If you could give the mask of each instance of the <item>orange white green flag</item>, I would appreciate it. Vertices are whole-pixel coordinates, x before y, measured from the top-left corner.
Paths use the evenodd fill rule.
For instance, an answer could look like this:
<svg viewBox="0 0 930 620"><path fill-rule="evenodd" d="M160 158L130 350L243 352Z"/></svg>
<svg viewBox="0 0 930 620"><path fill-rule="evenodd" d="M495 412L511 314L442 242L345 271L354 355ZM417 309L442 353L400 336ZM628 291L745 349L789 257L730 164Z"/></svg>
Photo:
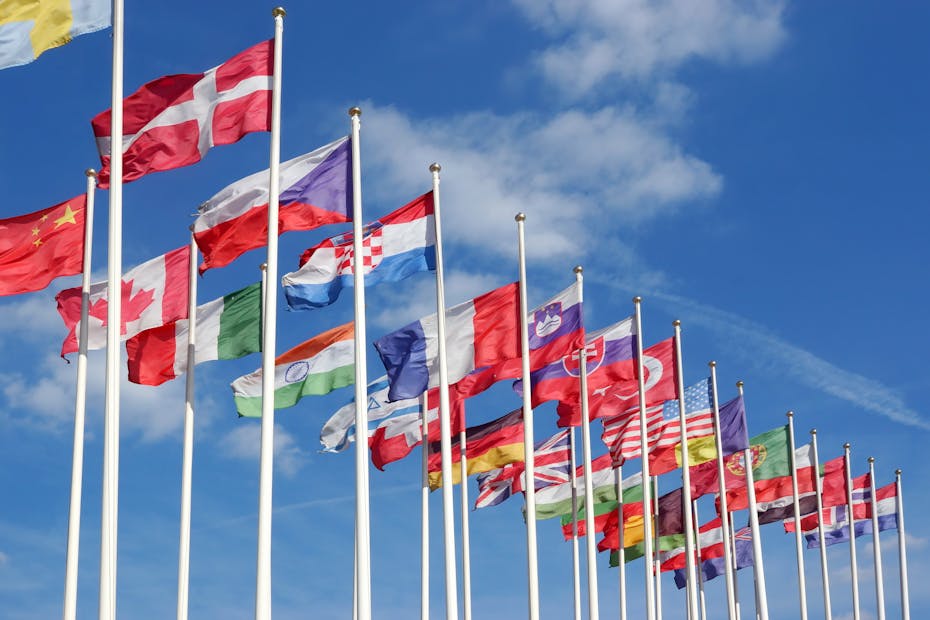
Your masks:
<svg viewBox="0 0 930 620"><path fill-rule="evenodd" d="M108 27L111 22L111 0L3 0L0 4L0 69L26 64L34 60L45 51L69 43L74 37Z"/></svg>
<svg viewBox="0 0 930 620"><path fill-rule="evenodd" d="M353 384L355 371L354 334L354 323L350 322L322 333L278 356L275 361L274 395L274 408L279 409L293 406L305 395L324 395L335 389ZM238 415L246 417L261 417L262 373L260 369L237 379L231 383Z"/></svg>

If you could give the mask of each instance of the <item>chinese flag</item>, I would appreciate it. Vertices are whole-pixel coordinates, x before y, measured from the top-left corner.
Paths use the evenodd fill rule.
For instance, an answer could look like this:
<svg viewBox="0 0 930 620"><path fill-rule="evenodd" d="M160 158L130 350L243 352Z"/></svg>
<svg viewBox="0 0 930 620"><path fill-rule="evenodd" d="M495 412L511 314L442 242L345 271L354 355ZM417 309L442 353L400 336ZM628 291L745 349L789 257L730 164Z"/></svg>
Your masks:
<svg viewBox="0 0 930 620"><path fill-rule="evenodd" d="M0 221L0 295L11 295L44 289L54 278L82 273L83 263L83 247L86 197L81 195L54 206L29 214Z"/></svg>

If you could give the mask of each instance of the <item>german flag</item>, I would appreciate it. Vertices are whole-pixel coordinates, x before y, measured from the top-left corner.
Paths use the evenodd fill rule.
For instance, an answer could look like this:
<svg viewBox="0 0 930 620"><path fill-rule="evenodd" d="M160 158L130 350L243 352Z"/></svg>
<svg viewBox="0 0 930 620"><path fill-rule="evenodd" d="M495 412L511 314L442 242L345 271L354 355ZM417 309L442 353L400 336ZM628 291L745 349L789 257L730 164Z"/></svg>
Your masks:
<svg viewBox="0 0 930 620"><path fill-rule="evenodd" d="M466 429L465 436L465 451L468 475L486 472L514 462L523 462L524 456L523 416L521 407L493 421ZM441 442L431 442L429 452L428 466L430 489L434 490L442 486L441 459ZM461 461L460 436L452 437L453 485L461 482Z"/></svg>

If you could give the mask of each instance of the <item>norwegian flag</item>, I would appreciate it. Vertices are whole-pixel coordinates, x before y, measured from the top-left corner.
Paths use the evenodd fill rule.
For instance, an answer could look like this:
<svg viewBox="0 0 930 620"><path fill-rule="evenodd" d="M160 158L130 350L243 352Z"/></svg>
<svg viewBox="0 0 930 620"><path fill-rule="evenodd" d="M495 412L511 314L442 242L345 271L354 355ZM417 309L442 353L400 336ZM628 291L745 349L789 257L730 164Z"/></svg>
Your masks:
<svg viewBox="0 0 930 620"><path fill-rule="evenodd" d="M571 444L568 430L564 430L551 437L536 444L534 452L535 458L535 488L539 489L550 485L564 483L570 481ZM499 504L514 494L524 491L525 477L524 462L509 464L501 468L477 475L479 490L475 505L476 509Z"/></svg>

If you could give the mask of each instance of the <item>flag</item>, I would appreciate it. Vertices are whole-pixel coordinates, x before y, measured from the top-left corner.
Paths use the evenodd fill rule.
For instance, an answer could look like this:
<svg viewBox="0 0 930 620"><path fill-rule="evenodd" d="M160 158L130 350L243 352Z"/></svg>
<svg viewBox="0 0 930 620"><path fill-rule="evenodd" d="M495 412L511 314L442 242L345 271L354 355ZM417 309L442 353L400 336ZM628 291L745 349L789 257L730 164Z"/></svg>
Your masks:
<svg viewBox="0 0 930 620"><path fill-rule="evenodd" d="M717 517L699 527L697 542L700 559L705 560L724 556L723 541L723 536L720 517ZM659 555L663 571L686 568L686 548L683 540L681 545L673 549L669 549Z"/></svg>
<svg viewBox="0 0 930 620"><path fill-rule="evenodd" d="M236 143L247 133L270 130L271 95L273 68L273 40L254 45L218 66L201 73L168 75L149 82L123 101L123 181L129 183L151 172L169 170L197 163L212 146ZM102 164L98 177L99 188L109 187L112 132L111 123L111 110L105 110L91 120Z"/></svg>
<svg viewBox="0 0 930 620"><path fill-rule="evenodd" d="M496 380L520 376L521 370L520 353L518 283L511 283L446 310L447 366L450 383L455 383L477 368L492 367ZM384 336L374 344L386 369L391 385L389 396L391 400L414 397L429 387L438 386L438 339L435 315L431 315ZM580 295L577 284L573 284L543 305L535 309L528 318L531 371L581 346L583 337Z"/></svg>
<svg viewBox="0 0 930 620"><path fill-rule="evenodd" d="M897 507L896 484L892 483L883 487L876 489L876 510L879 532L897 528ZM849 526L848 511L845 506L837 506L825 511L825 546L849 541ZM854 494L854 530L856 538L873 533L872 522L871 490L866 488L864 493ZM819 548L819 538L815 530L804 534L808 548Z"/></svg>
<svg viewBox="0 0 930 620"><path fill-rule="evenodd" d="M409 399L391 402L387 401L388 383L386 375L368 384L367 390L368 399L367 410L367 419L369 424L383 420L392 416L401 416L409 414L420 416L420 399ZM354 396L350 401L334 413L323 426L320 433L320 441L323 447L322 452L341 452L348 448L348 444L356 440L355 434L356 410ZM369 425L368 436L370 437L374 430Z"/></svg>
<svg viewBox="0 0 930 620"><path fill-rule="evenodd" d="M196 334L195 365L206 361L238 359L248 354L261 351L261 283L256 283L240 290L197 307L196 312L197 330ZM163 326L143 331L126 341L129 380L133 383L156 386L173 379L187 371L187 355L189 319L182 319Z"/></svg>
<svg viewBox="0 0 930 620"><path fill-rule="evenodd" d="M363 230L363 262L366 287L383 282L397 282L415 273L435 269L435 233L432 192L428 192L392 213L365 226ZM294 310L304 310L328 305L336 301L343 287L354 287L353 262L353 232L348 232L328 239L303 253L299 270L283 276L282 283L288 306Z"/></svg>
<svg viewBox="0 0 930 620"><path fill-rule="evenodd" d="M689 450L694 446L694 452L689 452L689 459L692 464L690 471L692 494L693 499L717 488L717 450L715 436L708 436L689 443ZM725 456L741 451L750 446L746 426L744 402L742 396L738 396L719 407L719 424L721 436L722 452Z"/></svg>
<svg viewBox="0 0 930 620"><path fill-rule="evenodd" d="M308 340L277 357L275 361L274 394L274 409L292 407L305 395L324 395L335 389L353 384L355 371L354 321L333 328ZM260 417L262 405L262 370L258 369L231 382L237 411L241 417Z"/></svg>
<svg viewBox="0 0 930 620"><path fill-rule="evenodd" d="M190 247L184 246L148 261L124 273L121 280L121 340L125 340L143 331L188 317L188 290ZM88 313L88 350L103 349L106 345L108 294L106 281L91 284ZM62 345L61 356L78 351L77 333L81 316L81 287L76 287L60 291L56 296L58 310L69 332Z"/></svg>
<svg viewBox="0 0 930 620"><path fill-rule="evenodd" d="M684 534L675 534L666 536L660 536L655 550L661 555L669 552L683 546L685 539ZM642 558L645 554L645 546L644 542L639 542L624 548L624 561L627 563ZM614 567L619 566L619 550L611 549L609 566ZM665 564L660 564L660 571L672 570L671 568L667 568Z"/></svg>
<svg viewBox="0 0 930 620"><path fill-rule="evenodd" d="M871 475L867 473L852 479L852 508L855 521L871 518ZM848 527L845 534L839 531L844 525L848 526L847 504L848 498L844 496L842 504L824 507L821 514L824 524L825 532L833 532L834 537L844 537L848 541ZM816 536L819 519L815 509L813 514L809 514L801 519L801 531L807 535ZM785 532L795 532L794 518L783 520Z"/></svg>
<svg viewBox="0 0 930 620"><path fill-rule="evenodd" d="M489 471L517 461L522 461L524 456L523 411L521 407L499 418L477 426L465 428L466 442L465 450L467 466L466 476ZM441 442L433 441L429 445L428 474L430 489L434 490L442 486L443 482L441 467ZM452 484L461 483L461 447L460 434L451 438Z"/></svg>
<svg viewBox="0 0 930 620"><path fill-rule="evenodd" d="M847 489L846 480L845 457L841 455L824 463L822 467L822 484L821 488L822 496L822 507L826 508L841 505L847 503Z"/></svg>
<svg viewBox="0 0 930 620"><path fill-rule="evenodd" d="M680 487L659 497L657 501L658 503L658 509L655 516L656 520L656 530L659 536L668 536L685 533L684 525L683 504L684 506L683 488Z"/></svg>
<svg viewBox="0 0 930 620"><path fill-rule="evenodd" d="M812 458L812 448L809 443L796 449L794 460L798 487L799 507L799 515L802 516L817 512L816 481ZM794 509L794 503L791 476L786 479L777 479L777 492L779 496L770 500L757 502L758 520L760 524L770 523L787 519L793 519Z"/></svg>
<svg viewBox="0 0 930 620"><path fill-rule="evenodd" d="M788 429L786 425L752 437L749 442L757 501L771 501L784 494L784 485L779 486L777 479L784 479L790 474ZM746 486L744 450L728 454L724 459L724 487L727 491L728 509L732 511L748 508L748 498ZM692 497L699 497L704 494L719 491L716 462L712 461L691 469ZM790 490L790 477L787 483Z"/></svg>
<svg viewBox="0 0 930 620"><path fill-rule="evenodd" d="M616 500L611 501L596 503L593 514L594 528L594 533L602 533L606 525L611 512L616 513L619 504ZM576 533L580 537L585 536L587 532L586 513L585 507L578 510ZM572 539L572 516L570 513L561 516L561 522L563 533L563 537L567 540ZM625 508L632 505L625 504ZM639 511L641 514L642 510L640 507Z"/></svg>
<svg viewBox="0 0 930 620"><path fill-rule="evenodd" d="M75 37L100 30L109 26L111 22L111 2L107 0L4 0L0 9L0 69L22 65L33 61L47 50L67 44Z"/></svg>
<svg viewBox="0 0 930 620"><path fill-rule="evenodd" d="M536 443L534 447L534 488L538 490L549 485L567 482L570 478L570 444L568 431L560 431L551 437ZM525 465L522 459L497 469L480 473L476 476L479 489L475 504L475 509L496 505L508 499L511 495L525 491ZM466 455L470 451L466 445Z"/></svg>
<svg viewBox="0 0 930 620"><path fill-rule="evenodd" d="M737 531L734 536L735 547L733 551L736 570L753 566L752 533L748 527ZM704 581L709 581L725 573L726 569L726 563L723 556L710 559L704 559L702 554L701 569ZM682 569L675 569L674 576L676 586L680 589L685 588L687 580L686 571Z"/></svg>
<svg viewBox="0 0 930 620"><path fill-rule="evenodd" d="M57 205L25 215L0 220L0 295L11 295L44 289L54 278L82 273L83 260L86 196L80 195ZM0 25L0 36L4 29Z"/></svg>
<svg viewBox="0 0 930 620"><path fill-rule="evenodd" d="M349 138L344 137L311 152L280 164L279 233L311 229L328 224L343 223L351 220L351 151ZM199 214L193 225L195 241L203 255L203 261L199 268L201 273L211 268L225 266L243 253L267 245L269 189L269 171L265 170L239 180L223 189L199 207Z"/></svg>
<svg viewBox="0 0 930 620"><path fill-rule="evenodd" d="M548 519L572 513L572 491L571 482L549 486L539 490L535 495L537 519ZM591 468L592 472L591 478L595 504L611 501L617 501L615 474L609 453L592 460ZM624 493L624 502L642 501L641 486L641 474L636 474L621 482ZM579 510L585 507L585 481L583 465L576 469L576 488L577 506Z"/></svg>
<svg viewBox="0 0 930 620"><path fill-rule="evenodd" d="M667 473L682 466L678 401L667 401L663 406L662 416L663 420L661 433L654 446L650 446L649 461L650 472L654 475ZM695 464L692 447L697 445L696 441L708 437L713 437L714 429L712 407L712 385L709 377L685 389L685 410L690 464ZM602 438L606 444L613 445L616 441L607 437L607 423L605 419L605 434Z"/></svg>
<svg viewBox="0 0 930 620"><path fill-rule="evenodd" d="M642 501L636 504L628 505L624 502L623 513L623 547L627 548L644 541L644 514L642 508ZM601 552L620 548L619 516L616 510L608 514L603 530L603 538L597 543L597 550Z"/></svg>

